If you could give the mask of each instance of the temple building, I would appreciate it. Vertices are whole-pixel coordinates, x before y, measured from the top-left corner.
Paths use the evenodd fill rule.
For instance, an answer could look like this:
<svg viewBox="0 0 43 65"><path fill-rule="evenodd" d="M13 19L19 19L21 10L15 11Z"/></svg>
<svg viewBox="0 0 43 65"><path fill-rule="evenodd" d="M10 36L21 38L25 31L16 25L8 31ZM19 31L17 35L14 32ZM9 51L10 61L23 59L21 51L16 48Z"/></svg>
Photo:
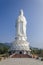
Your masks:
<svg viewBox="0 0 43 65"><path fill-rule="evenodd" d="M16 29L16 33L14 42L12 42L11 47L11 51L15 53L16 54L30 54L30 50L29 43L27 40L26 32L26 28L27 22L22 9L21 11L20 9L19 15L16 21L15 27Z"/></svg>

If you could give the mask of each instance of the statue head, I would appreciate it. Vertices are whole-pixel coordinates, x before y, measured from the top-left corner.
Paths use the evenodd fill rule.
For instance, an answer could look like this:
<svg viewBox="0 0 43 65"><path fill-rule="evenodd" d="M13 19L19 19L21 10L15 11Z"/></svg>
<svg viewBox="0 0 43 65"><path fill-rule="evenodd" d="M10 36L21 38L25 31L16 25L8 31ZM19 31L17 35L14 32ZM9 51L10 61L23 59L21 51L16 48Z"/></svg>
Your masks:
<svg viewBox="0 0 43 65"><path fill-rule="evenodd" d="M23 10L21 8L20 13L20 15L24 16L23 15Z"/></svg>

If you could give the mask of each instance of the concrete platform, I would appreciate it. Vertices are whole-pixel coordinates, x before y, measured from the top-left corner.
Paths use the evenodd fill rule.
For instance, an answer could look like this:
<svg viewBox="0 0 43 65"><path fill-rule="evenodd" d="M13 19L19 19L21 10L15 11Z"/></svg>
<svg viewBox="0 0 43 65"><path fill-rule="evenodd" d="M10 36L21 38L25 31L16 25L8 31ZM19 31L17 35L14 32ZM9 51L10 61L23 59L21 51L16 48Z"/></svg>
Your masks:
<svg viewBox="0 0 43 65"><path fill-rule="evenodd" d="M0 61L0 65L43 65L43 61L38 60L30 58L10 58Z"/></svg>

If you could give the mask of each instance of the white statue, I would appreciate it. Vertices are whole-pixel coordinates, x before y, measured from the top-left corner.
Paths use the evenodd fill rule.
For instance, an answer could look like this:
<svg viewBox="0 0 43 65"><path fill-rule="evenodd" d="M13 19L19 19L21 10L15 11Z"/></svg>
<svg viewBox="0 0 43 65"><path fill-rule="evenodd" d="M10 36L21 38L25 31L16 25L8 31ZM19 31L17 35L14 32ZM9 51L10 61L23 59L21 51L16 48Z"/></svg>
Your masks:
<svg viewBox="0 0 43 65"><path fill-rule="evenodd" d="M17 53L21 51L21 53L23 49L24 51L23 50L23 55L25 50L25 54L26 53L29 51L30 53L29 43L27 41L26 30L26 26L27 22L25 16L23 14L23 10L20 10L19 16L18 17L16 21L16 35L15 40L12 44L12 45L11 49L14 50L16 50L16 54Z"/></svg>
<svg viewBox="0 0 43 65"><path fill-rule="evenodd" d="M20 10L20 12L18 18L16 22L18 23L16 23L17 27L16 25L17 33L17 35L24 37L25 40L26 38L26 24L27 22L25 16L23 14L23 10Z"/></svg>

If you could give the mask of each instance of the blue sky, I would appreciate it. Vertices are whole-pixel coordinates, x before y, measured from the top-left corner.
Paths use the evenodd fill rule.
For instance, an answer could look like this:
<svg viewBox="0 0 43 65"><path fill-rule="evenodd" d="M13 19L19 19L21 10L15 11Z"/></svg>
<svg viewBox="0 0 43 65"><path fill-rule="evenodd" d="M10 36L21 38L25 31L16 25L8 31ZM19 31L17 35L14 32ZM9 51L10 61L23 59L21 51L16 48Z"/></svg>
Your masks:
<svg viewBox="0 0 43 65"><path fill-rule="evenodd" d="M15 23L17 18L19 14L19 10L22 9L23 9L24 13L25 18L26 16L27 22L27 35L28 41L29 41L31 46L41 48L43 48L43 0L0 0L0 42L4 42L2 43L6 42L10 42L14 41L16 31L15 33Z"/></svg>

